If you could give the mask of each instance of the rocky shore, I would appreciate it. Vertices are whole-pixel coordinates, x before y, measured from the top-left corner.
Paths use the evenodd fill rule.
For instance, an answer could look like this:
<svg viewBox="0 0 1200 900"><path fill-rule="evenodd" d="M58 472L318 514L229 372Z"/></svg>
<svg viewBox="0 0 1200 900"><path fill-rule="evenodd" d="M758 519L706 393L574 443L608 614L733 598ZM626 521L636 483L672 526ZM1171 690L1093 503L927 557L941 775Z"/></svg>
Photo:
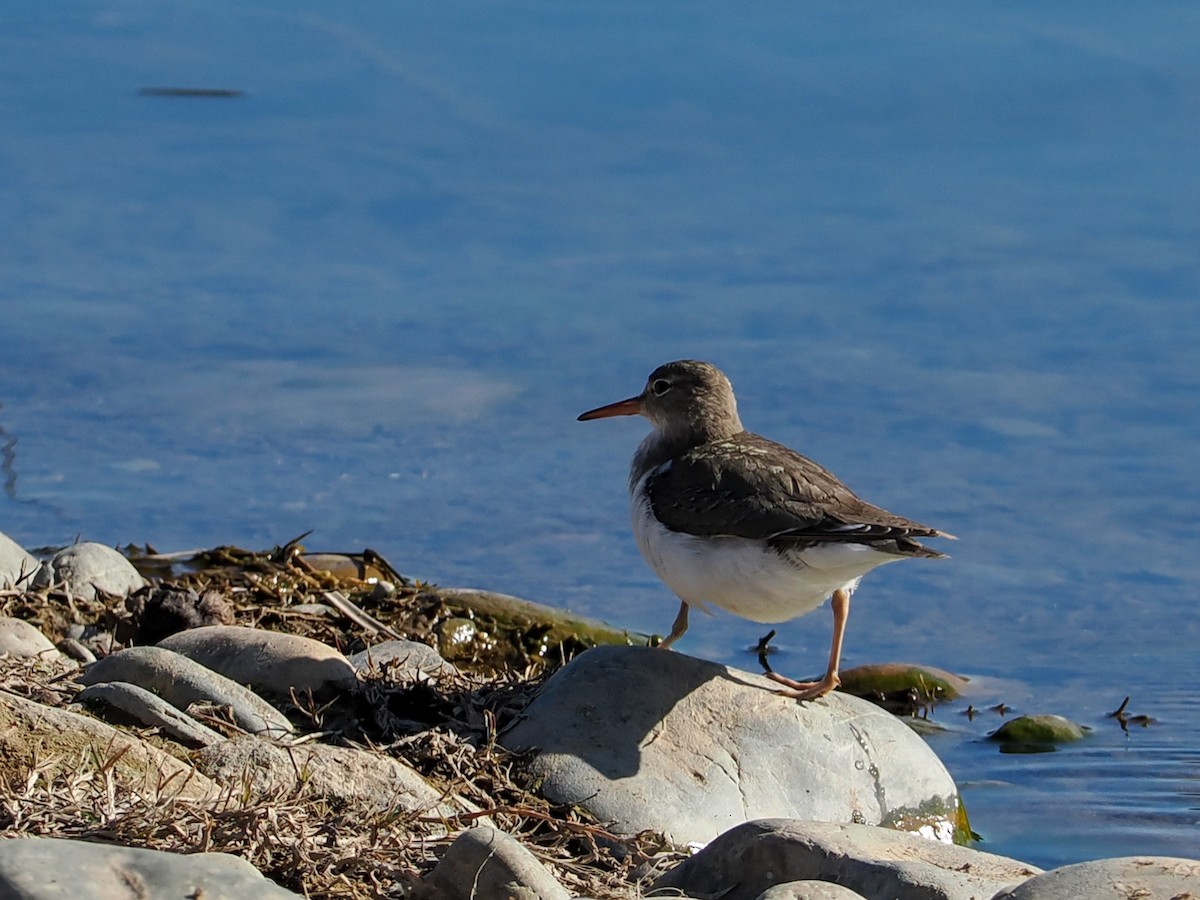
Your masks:
<svg viewBox="0 0 1200 900"><path fill-rule="evenodd" d="M845 693L802 705L776 696L762 676L643 646L646 639L488 592L443 590L405 578L375 555L309 555L296 543L260 555L231 548L174 556L81 543L39 559L0 534L0 898L458 898L689 897L695 900L795 900L825 898L1200 898L1200 860L1135 856L1093 861L1048 871L966 846L971 833L953 779L916 731L890 711Z"/></svg>

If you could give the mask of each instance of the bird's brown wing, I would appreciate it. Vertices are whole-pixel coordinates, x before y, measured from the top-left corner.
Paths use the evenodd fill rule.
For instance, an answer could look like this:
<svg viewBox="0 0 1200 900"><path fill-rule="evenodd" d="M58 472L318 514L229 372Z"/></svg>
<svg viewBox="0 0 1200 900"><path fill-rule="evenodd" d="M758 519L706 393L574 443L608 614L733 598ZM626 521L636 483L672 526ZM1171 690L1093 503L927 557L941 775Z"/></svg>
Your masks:
<svg viewBox="0 0 1200 900"><path fill-rule="evenodd" d="M647 481L646 490L654 515L670 530L701 536L734 536L785 543L849 542L864 543L897 541L914 545L909 552L919 547L912 537L944 536L942 532L864 502L827 469L788 448L752 434L743 433L733 438L703 445L658 468Z"/></svg>

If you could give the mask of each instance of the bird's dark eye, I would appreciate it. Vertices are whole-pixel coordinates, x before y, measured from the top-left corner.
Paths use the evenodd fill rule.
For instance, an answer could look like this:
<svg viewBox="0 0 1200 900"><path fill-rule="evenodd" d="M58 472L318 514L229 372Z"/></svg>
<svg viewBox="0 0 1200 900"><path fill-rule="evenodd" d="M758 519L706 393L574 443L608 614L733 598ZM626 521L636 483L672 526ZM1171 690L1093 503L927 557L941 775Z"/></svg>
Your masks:
<svg viewBox="0 0 1200 900"><path fill-rule="evenodd" d="M671 382L666 379L659 378L652 381L650 385L650 389L655 396L661 396L668 392L671 388Z"/></svg>

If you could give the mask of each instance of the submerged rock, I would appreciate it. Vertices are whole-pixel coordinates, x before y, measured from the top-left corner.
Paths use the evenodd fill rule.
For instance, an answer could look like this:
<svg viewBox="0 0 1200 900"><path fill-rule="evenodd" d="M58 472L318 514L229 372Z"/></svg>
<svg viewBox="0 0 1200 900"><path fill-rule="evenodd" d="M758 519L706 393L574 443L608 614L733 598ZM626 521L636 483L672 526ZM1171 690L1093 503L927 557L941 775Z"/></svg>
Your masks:
<svg viewBox="0 0 1200 900"><path fill-rule="evenodd" d="M1054 750L1058 744L1077 741L1086 736L1090 729L1058 715L1022 716L1004 723L1000 728L988 735L989 739L1000 743L1004 752L1042 752Z"/></svg>
<svg viewBox="0 0 1200 900"><path fill-rule="evenodd" d="M132 900L136 898L194 898L206 900L238 900L252 897L258 900L284 900L301 897L264 878L251 864L231 854L215 853L180 854L60 838L24 837L0 841L0 897L24 900L58 900L65 897L85 897L95 900Z"/></svg>
<svg viewBox="0 0 1200 900"><path fill-rule="evenodd" d="M836 694L803 704L774 694L775 685L763 677L671 652L646 648L602 647L587 651L553 676L526 710L524 718L501 738L508 749L537 749L531 768L551 802L582 806L619 833L634 834L649 828L663 832L672 843L706 842L738 823L767 816L886 825L950 839L959 821L958 792L950 775L929 747L894 716L859 698Z"/></svg>
<svg viewBox="0 0 1200 900"><path fill-rule="evenodd" d="M832 881L865 897L892 900L963 900L992 897L997 891L1038 874L1041 870L1015 860L962 847L952 846L884 828L779 819L764 819L745 823L727 831L694 856L660 877L652 886L656 892L672 889L697 897L719 897L723 900L755 900L774 886L801 880Z"/></svg>
<svg viewBox="0 0 1200 900"><path fill-rule="evenodd" d="M50 587L64 582L70 592L85 599L94 600L99 593L123 598L144 586L146 582L129 560L115 549L98 543L82 542L59 550L38 569L32 583L34 588Z"/></svg>

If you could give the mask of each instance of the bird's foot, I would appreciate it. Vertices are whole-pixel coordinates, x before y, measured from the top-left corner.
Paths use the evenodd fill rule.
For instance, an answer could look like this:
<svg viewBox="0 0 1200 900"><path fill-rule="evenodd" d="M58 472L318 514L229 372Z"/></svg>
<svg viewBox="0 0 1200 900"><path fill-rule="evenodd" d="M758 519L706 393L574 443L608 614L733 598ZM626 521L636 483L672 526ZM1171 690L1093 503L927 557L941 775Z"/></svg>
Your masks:
<svg viewBox="0 0 1200 900"><path fill-rule="evenodd" d="M840 678L836 672L827 673L820 681L799 682L773 672L769 672L766 677L780 684L784 685L786 689L776 690L777 695L800 700L813 700L822 697L831 692L840 685Z"/></svg>

